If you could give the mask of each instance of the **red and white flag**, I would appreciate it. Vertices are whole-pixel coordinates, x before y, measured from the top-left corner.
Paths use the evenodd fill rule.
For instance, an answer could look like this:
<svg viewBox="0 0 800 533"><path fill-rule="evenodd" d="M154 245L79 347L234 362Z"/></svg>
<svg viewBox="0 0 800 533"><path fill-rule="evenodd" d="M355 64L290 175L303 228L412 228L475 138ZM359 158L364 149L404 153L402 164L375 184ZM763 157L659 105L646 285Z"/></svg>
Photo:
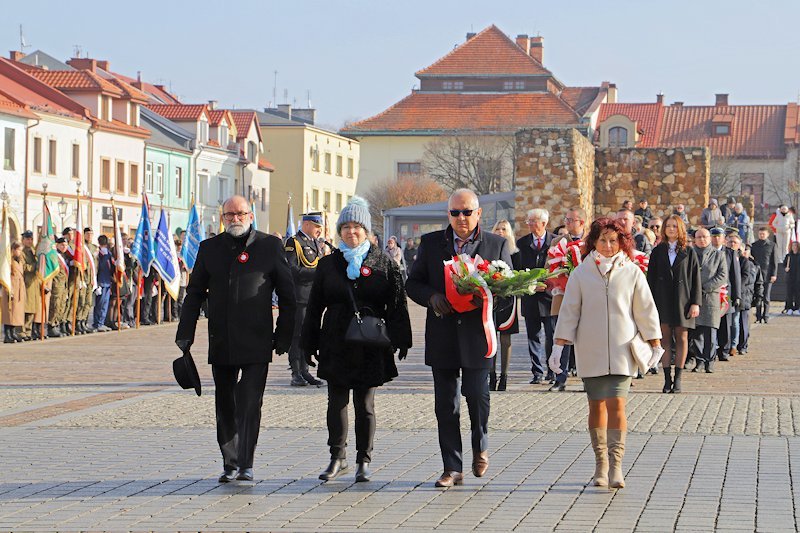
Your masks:
<svg viewBox="0 0 800 533"><path fill-rule="evenodd" d="M86 257L86 250L84 241L82 215L80 203L80 199L78 196L77 205L76 226L74 232L74 240L72 252L73 265L78 268L81 272L85 270L86 264L85 255Z"/></svg>
<svg viewBox="0 0 800 533"><path fill-rule="evenodd" d="M121 236L121 233L118 222L117 212L112 198L112 209L114 237L114 250L115 278L117 285L120 286L125 278L125 266L123 244Z"/></svg>

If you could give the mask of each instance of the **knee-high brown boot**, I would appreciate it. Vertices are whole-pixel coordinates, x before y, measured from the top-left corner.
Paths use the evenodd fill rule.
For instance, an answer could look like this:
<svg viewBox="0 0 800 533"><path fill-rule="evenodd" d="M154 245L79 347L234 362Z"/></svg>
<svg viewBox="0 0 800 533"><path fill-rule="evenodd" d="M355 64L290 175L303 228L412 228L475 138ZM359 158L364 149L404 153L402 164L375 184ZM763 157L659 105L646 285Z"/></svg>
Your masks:
<svg viewBox="0 0 800 533"><path fill-rule="evenodd" d="M593 478L593 482L594 486L607 487L609 481L608 477L609 473L609 458L607 442L607 432L606 428L594 428L589 430L596 461L595 472Z"/></svg>
<svg viewBox="0 0 800 533"><path fill-rule="evenodd" d="M618 429L608 429L607 432L609 461L609 486L612 488L624 488L625 484L624 477L622 471L622 461L625 449L626 431Z"/></svg>

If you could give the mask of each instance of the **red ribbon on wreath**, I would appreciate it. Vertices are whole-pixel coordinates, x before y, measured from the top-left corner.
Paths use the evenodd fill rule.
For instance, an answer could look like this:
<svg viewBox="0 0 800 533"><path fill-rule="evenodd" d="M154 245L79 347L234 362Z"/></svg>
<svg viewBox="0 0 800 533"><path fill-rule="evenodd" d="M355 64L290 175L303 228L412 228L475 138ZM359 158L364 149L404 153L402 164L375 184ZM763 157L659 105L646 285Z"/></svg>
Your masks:
<svg viewBox="0 0 800 533"><path fill-rule="evenodd" d="M474 302L475 293L461 294L457 290L453 276L462 277L481 271L483 266L488 269L489 263L478 256L474 258L462 254L461 256L454 256L452 260L444 262L445 295L455 311L459 313L464 313L478 309ZM497 349L497 337L493 313L493 295L485 284L478 288L481 301L482 323L487 346L487 351L485 358L490 358L495 356Z"/></svg>

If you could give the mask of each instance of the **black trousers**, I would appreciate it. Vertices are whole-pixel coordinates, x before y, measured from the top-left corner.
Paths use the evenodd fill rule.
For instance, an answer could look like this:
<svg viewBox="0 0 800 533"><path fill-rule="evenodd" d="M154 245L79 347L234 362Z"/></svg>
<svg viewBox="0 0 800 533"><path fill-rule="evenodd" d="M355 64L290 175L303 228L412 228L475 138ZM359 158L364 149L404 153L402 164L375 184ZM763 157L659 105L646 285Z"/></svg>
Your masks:
<svg viewBox="0 0 800 533"><path fill-rule="evenodd" d="M351 389L328 384L328 395L327 423L329 435L328 442L332 459L346 459L346 454L348 427L348 407ZM355 415L355 426L357 457L356 463L370 463L376 425L374 405L375 394L377 387L353 389L353 400Z"/></svg>
<svg viewBox="0 0 800 533"><path fill-rule="evenodd" d="M433 368L435 403L435 412L437 420L439 442L445 471L463 472L462 443L460 429L460 399L463 392L468 407L471 425L471 444L473 450L484 451L488 449L488 424L490 405L488 374L490 369L441 369Z"/></svg>
<svg viewBox="0 0 800 533"><path fill-rule="evenodd" d="M765 279L763 289L764 287L764 296L761 300L756 303L756 320L760 321L768 316L771 298L771 290L773 284Z"/></svg>
<svg viewBox="0 0 800 533"><path fill-rule="evenodd" d="M716 359L717 329L707 326L702 326L698 325L693 331L692 338L692 344L694 344L696 357L707 365Z"/></svg>
<svg viewBox="0 0 800 533"><path fill-rule="evenodd" d="M212 371L216 388L215 399L217 431L217 438L223 458L224 468L252 468L254 455L259 433L263 397L268 371L268 363L239 366L212 365Z"/></svg>
<svg viewBox="0 0 800 533"><path fill-rule="evenodd" d="M295 318L295 327L293 333L292 341L288 355L292 376L292 378L300 378L303 373L308 372L308 365L302 352L300 344L301 340L302 327L307 308L307 304L302 304L298 303L296 307Z"/></svg>
<svg viewBox="0 0 800 533"><path fill-rule="evenodd" d="M748 308L741 311L739 316L740 326L740 331L739 342L736 348L738 352L747 351L749 343L750 325L752 313L752 309Z"/></svg>
<svg viewBox="0 0 800 533"><path fill-rule="evenodd" d="M733 314L726 314L721 316L720 325L717 331L717 349L726 357L732 347L731 344L732 339L731 332Z"/></svg>
<svg viewBox="0 0 800 533"><path fill-rule="evenodd" d="M531 371L534 377L544 377L553 373L548 368L547 360L552 349L554 329L554 322L551 317L529 316L525 316L526 333L528 340L529 353L531 361Z"/></svg>

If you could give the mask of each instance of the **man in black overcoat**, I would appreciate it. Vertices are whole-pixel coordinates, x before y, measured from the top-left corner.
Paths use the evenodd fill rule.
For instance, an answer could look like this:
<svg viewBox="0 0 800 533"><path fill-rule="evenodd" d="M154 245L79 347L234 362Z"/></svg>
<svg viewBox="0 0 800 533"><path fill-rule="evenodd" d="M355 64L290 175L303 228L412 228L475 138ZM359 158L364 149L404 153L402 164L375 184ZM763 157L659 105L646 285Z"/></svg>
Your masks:
<svg viewBox="0 0 800 533"><path fill-rule="evenodd" d="M547 367L547 355L551 352L553 343L553 334L555 326L551 317L552 296L545 291L543 286L536 294L522 297L521 308L525 321L531 365L532 379L531 384L540 384L547 373L552 373ZM547 268L548 251L553 239L554 235L546 230L549 220L549 212L544 209L531 209L527 214L526 220L530 233L517 241L517 246L520 252L521 268Z"/></svg>
<svg viewBox="0 0 800 533"><path fill-rule="evenodd" d="M297 307L295 314L295 325L292 343L289 353L289 361L291 369L291 386L304 386L308 385L323 386L324 382L316 378L311 374L300 345L302 326L314 279L319 258L324 257L324 251L318 240L322 233L323 221L322 214L318 212L302 214L301 227L294 236L288 239L285 244L285 254L293 277Z"/></svg>
<svg viewBox="0 0 800 533"><path fill-rule="evenodd" d="M736 340L734 336L738 337L739 320L738 309L741 303L741 269L737 252L726 246L725 228L715 227L710 230L711 236L711 246L725 253L728 270L728 298L729 304L728 309L721 319L718 335L718 359L725 362L735 349Z"/></svg>
<svg viewBox="0 0 800 533"><path fill-rule="evenodd" d="M751 254L755 262L760 268L763 278L763 298L756 304L756 322L761 322L768 323L769 319L769 310L772 285L777 281L777 268L780 261L777 246L770 238L770 229L765 226L758 229L758 240L752 243L751 248Z"/></svg>
<svg viewBox="0 0 800 533"><path fill-rule="evenodd" d="M481 308L462 313L456 313L445 296L444 263L460 252L472 256L478 255L487 260L502 260L511 266L512 262L507 240L497 235L482 231L479 225L481 211L477 195L468 189L459 189L452 194L448 202L449 225L445 230L429 233L422 237L415 262L407 280L406 289L410 299L427 308L425 343L425 363L432 368L439 440L445 470L436 483L439 488L463 483L462 444L460 430L460 389L465 396L470 415L473 453L472 473L477 477L483 476L488 466L489 373L493 361L486 357L488 350Z"/></svg>
<svg viewBox="0 0 800 533"><path fill-rule="evenodd" d="M249 481L253 479L253 459L259 431L264 390L273 349L277 354L288 353L293 333L295 309L294 287L281 240L253 229L251 225L253 218L248 201L244 197L234 196L223 204L225 232L201 242L195 264L189 280L176 336L176 344L186 353L194 340L197 321L203 301L208 301L209 358L216 388L215 397L217 438L223 458L224 470L218 481L227 482L237 479ZM277 292L279 303L279 315L273 334L272 299L273 290Z"/></svg>

